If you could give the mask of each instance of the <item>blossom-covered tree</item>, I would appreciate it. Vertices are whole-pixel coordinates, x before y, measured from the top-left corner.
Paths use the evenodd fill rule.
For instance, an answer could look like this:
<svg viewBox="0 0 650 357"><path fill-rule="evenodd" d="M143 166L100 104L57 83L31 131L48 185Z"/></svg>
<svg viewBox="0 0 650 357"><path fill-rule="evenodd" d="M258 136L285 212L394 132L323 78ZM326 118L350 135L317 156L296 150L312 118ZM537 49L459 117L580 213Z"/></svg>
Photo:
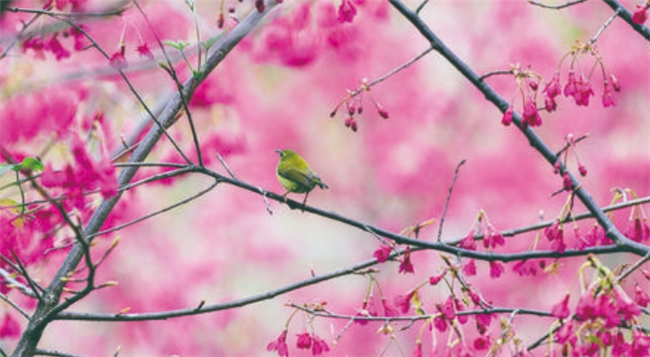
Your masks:
<svg viewBox="0 0 650 357"><path fill-rule="evenodd" d="M389 0L275 0L167 1L17 0L0 2L0 300L0 352L4 355L387 355L650 356L649 291L650 227L646 211L650 196L650 34L647 1L598 1L444 2ZM310 194L308 203L288 195L276 179L276 149L292 149L305 157L331 189Z"/></svg>

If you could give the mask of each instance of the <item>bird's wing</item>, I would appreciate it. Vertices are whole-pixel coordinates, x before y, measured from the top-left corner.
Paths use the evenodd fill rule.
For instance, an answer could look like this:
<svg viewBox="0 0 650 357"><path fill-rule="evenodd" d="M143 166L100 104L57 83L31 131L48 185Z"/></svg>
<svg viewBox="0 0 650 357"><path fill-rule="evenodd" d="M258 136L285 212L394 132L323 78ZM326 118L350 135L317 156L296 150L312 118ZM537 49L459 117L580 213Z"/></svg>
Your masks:
<svg viewBox="0 0 650 357"><path fill-rule="evenodd" d="M290 180L302 186L307 190L313 189L314 185L312 182L313 175L304 173L299 170L292 168L288 168L284 170L280 170L279 175L286 179Z"/></svg>

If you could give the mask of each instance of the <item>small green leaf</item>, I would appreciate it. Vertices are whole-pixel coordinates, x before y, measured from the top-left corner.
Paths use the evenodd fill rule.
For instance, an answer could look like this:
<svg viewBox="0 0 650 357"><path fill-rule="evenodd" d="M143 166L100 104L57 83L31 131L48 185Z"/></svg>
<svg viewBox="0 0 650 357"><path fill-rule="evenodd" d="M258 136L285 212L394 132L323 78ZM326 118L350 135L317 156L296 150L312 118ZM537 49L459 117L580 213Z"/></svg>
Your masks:
<svg viewBox="0 0 650 357"><path fill-rule="evenodd" d="M18 165L8 164L0 164L0 176L1 176L7 172L13 170Z"/></svg>
<svg viewBox="0 0 650 357"><path fill-rule="evenodd" d="M183 51L185 48L189 46L189 43L182 41L176 41L166 40L162 42L166 45L176 49L180 51Z"/></svg>
<svg viewBox="0 0 650 357"><path fill-rule="evenodd" d="M19 166L20 166L20 170L24 168L29 169L33 171L42 171L44 170L44 166L42 162L38 158L26 157Z"/></svg>

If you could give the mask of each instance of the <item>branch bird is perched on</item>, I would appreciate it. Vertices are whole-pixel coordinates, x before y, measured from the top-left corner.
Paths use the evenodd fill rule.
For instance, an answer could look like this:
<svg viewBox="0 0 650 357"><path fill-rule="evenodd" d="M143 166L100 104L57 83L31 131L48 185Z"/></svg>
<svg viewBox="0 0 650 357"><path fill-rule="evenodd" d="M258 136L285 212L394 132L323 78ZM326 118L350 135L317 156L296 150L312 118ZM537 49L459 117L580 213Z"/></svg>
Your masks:
<svg viewBox="0 0 650 357"><path fill-rule="evenodd" d="M286 202L286 197L290 192L297 193L305 193L305 197L303 203L303 209L308 196L311 190L318 186L322 189L328 188L315 173L304 159L295 152L291 150L276 150L280 156L280 159L276 169L276 175L280 183L287 191L283 196Z"/></svg>

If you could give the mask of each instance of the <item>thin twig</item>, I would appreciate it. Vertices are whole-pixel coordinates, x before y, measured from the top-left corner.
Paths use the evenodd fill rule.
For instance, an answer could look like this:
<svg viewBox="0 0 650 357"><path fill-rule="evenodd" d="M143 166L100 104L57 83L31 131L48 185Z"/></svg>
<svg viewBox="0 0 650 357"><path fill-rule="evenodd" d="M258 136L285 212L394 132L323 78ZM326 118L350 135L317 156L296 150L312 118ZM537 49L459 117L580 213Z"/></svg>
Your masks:
<svg viewBox="0 0 650 357"><path fill-rule="evenodd" d="M231 177L232 179L237 180L239 180L231 170L225 161L219 153L216 153L217 157L228 173Z"/></svg>
<svg viewBox="0 0 650 357"><path fill-rule="evenodd" d="M650 259L650 253L649 253L639 260L633 265L628 268L618 276L616 281L619 283L623 280L642 265Z"/></svg>
<svg viewBox="0 0 650 357"><path fill-rule="evenodd" d="M13 301L6 295L2 293L0 293L0 299L4 300L6 302L16 310L28 320L32 317L29 314Z"/></svg>
<svg viewBox="0 0 650 357"><path fill-rule="evenodd" d="M483 75L478 78L479 81L483 81L487 78L496 75L512 75L514 71L510 70L495 70L497 71L492 71L487 73Z"/></svg>
<svg viewBox="0 0 650 357"><path fill-rule="evenodd" d="M443 210L440 220L440 222L437 239L438 242L441 242L441 238L443 229L443 226L447 211L450 200L451 195L457 179L460 167L466 162L466 159L462 159L456 166L453 179L448 191Z"/></svg>
<svg viewBox="0 0 650 357"><path fill-rule="evenodd" d="M417 56L405 63L394 69L382 76L368 83L353 91L349 95L350 98L356 96L362 92L375 85L382 82L395 74L400 71L406 68L426 55L435 48L431 47L426 50Z"/></svg>
<svg viewBox="0 0 650 357"><path fill-rule="evenodd" d="M594 44L602 33L611 23L619 14L621 11L620 7L614 11L614 12L604 24L602 25L594 36L589 42L589 44Z"/></svg>
<svg viewBox="0 0 650 357"><path fill-rule="evenodd" d="M415 14L419 14L424 7L429 1L430 0L423 0L423 1L417 8L415 12L417 13Z"/></svg>
<svg viewBox="0 0 650 357"><path fill-rule="evenodd" d="M54 350L41 349L37 349L34 351L34 355L48 356L63 357L83 357L83 356Z"/></svg>
<svg viewBox="0 0 650 357"><path fill-rule="evenodd" d="M587 1L588 0L580 0L568 1L564 4L558 5L549 5L535 1L531 0L527 1L532 5L548 9L560 9L568 7Z"/></svg>
<svg viewBox="0 0 650 357"><path fill-rule="evenodd" d="M125 223L93 234L86 238L90 240L98 236L123 229L124 228L140 222L183 205L209 192L216 186L221 182L216 181L207 188L189 197L164 208Z"/></svg>

